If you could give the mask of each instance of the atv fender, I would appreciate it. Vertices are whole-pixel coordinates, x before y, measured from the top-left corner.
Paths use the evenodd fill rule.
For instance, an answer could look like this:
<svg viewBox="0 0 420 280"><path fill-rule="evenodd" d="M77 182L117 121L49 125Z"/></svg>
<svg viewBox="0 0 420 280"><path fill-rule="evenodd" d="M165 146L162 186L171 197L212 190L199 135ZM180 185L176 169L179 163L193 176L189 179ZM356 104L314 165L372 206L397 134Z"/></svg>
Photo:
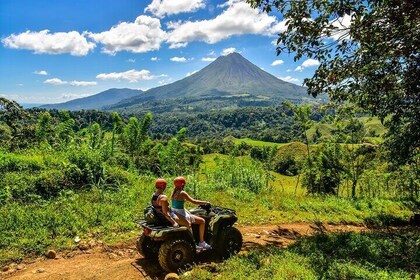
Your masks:
<svg viewBox="0 0 420 280"><path fill-rule="evenodd" d="M219 235L219 231L228 226L232 226L238 219L237 217L228 215L222 215L218 216L211 221L209 225L213 233L213 236L217 236Z"/></svg>

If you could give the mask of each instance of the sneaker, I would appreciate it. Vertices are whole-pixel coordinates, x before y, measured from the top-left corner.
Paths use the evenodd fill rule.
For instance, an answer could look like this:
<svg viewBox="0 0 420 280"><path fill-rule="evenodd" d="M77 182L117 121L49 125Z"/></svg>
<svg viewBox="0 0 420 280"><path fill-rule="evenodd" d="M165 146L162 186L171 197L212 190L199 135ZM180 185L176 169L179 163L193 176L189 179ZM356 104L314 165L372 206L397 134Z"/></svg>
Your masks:
<svg viewBox="0 0 420 280"><path fill-rule="evenodd" d="M198 247L200 247L204 249L211 249L212 247L204 241L203 242L199 242L198 245Z"/></svg>

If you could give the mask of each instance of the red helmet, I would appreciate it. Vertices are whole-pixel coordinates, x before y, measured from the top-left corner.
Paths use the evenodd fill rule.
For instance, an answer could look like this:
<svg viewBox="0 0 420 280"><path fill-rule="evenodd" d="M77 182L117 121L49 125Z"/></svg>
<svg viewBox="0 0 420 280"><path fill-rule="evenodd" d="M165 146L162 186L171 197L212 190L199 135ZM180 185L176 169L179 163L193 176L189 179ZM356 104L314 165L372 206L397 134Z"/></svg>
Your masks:
<svg viewBox="0 0 420 280"><path fill-rule="evenodd" d="M176 188L180 188L184 187L184 186L186 183L186 179L183 177L176 177L174 180L174 184Z"/></svg>
<svg viewBox="0 0 420 280"><path fill-rule="evenodd" d="M155 187L161 189L165 190L166 186L166 184L167 184L165 180L161 178L158 178L155 182Z"/></svg>

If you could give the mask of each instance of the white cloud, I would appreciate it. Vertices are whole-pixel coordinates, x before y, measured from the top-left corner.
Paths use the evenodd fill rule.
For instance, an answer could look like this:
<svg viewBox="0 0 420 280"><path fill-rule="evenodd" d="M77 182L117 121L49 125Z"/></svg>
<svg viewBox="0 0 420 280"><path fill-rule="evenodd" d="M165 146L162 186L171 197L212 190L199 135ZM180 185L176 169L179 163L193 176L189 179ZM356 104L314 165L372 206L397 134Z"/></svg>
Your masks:
<svg viewBox="0 0 420 280"><path fill-rule="evenodd" d="M112 27L110 30L99 33L89 33L89 37L99 43L103 44L102 52L113 55L117 52L122 51L126 51L136 53L142 53L159 49L161 44L166 39L166 33L161 28L160 20L152 17L141 15L133 22L122 22L117 25Z"/></svg>
<svg viewBox="0 0 420 280"><path fill-rule="evenodd" d="M134 69L123 72L102 73L96 76L97 79L106 80L127 80L132 83L133 82L137 82L141 80L151 80L157 77L158 76L151 75L149 70L135 70Z"/></svg>
<svg viewBox="0 0 420 280"><path fill-rule="evenodd" d="M237 48L232 47L230 48L223 49L223 51L221 53L222 56L225 56L232 53L237 52L239 52L235 49Z"/></svg>
<svg viewBox="0 0 420 280"><path fill-rule="evenodd" d="M332 27L333 25L337 29L332 32L330 37L334 39L334 40L338 40L342 37L346 37L348 33L348 27L349 29L352 23L351 20L352 16L347 14L331 22Z"/></svg>
<svg viewBox="0 0 420 280"><path fill-rule="evenodd" d="M292 72L294 70L290 69L287 69L286 72Z"/></svg>
<svg viewBox="0 0 420 280"><path fill-rule="evenodd" d="M306 68L320 65L320 62L318 60L312 59L308 59L306 60L302 63L302 67Z"/></svg>
<svg viewBox="0 0 420 280"><path fill-rule="evenodd" d="M66 85L68 84L72 86L90 86L97 85L97 82L93 81L76 81L76 80L69 82L62 80L58 78L51 78L53 79L48 79L43 82L43 83L55 85Z"/></svg>
<svg viewBox="0 0 420 280"><path fill-rule="evenodd" d="M130 63L135 63L136 61L136 59L131 58L126 61Z"/></svg>
<svg viewBox="0 0 420 280"><path fill-rule="evenodd" d="M172 80L172 78L168 78L166 79L165 79L158 81L159 86L160 85L164 85L170 83Z"/></svg>
<svg viewBox="0 0 420 280"><path fill-rule="evenodd" d="M63 85L67 84L67 82L62 80L58 78L51 78L53 79L48 79L43 82L43 83L55 85Z"/></svg>
<svg viewBox="0 0 420 280"><path fill-rule="evenodd" d="M284 77L277 77L280 79L287 82L296 83L296 84L300 83L299 79L298 78L294 78L290 76L286 76Z"/></svg>
<svg viewBox="0 0 420 280"><path fill-rule="evenodd" d="M282 60L276 60L272 62L271 66L274 66L281 65L285 62Z"/></svg>
<svg viewBox="0 0 420 280"><path fill-rule="evenodd" d="M215 51L213 50L212 50L207 54L210 56L214 56L215 55Z"/></svg>
<svg viewBox="0 0 420 280"><path fill-rule="evenodd" d="M207 62L211 62L215 60L216 60L216 58L210 57L204 57L200 59L202 60L201 61Z"/></svg>
<svg viewBox="0 0 420 280"><path fill-rule="evenodd" d="M312 59L306 59L301 65L296 67L294 71L302 72L305 69L310 67L314 67L320 65L320 62L318 60ZM290 72L289 70L286 72Z"/></svg>
<svg viewBox="0 0 420 280"><path fill-rule="evenodd" d="M24 49L34 51L35 54L63 54L68 53L74 56L85 56L97 46L92 42L88 42L84 33L80 34L78 31L52 33L48 30L43 30L39 32L33 32L28 30L28 31L16 35L13 34L1 40L5 47L16 49Z"/></svg>
<svg viewBox="0 0 420 280"><path fill-rule="evenodd" d="M195 70L191 72L188 72L186 75L186 77L188 77L198 72L200 70Z"/></svg>
<svg viewBox="0 0 420 280"><path fill-rule="evenodd" d="M92 86L97 85L97 82L93 81L73 81L69 83L70 85L75 86Z"/></svg>
<svg viewBox="0 0 420 280"><path fill-rule="evenodd" d="M183 43L171 43L169 47L171 49L175 49L185 47L189 44L186 42Z"/></svg>
<svg viewBox="0 0 420 280"><path fill-rule="evenodd" d="M287 29L286 19L282 21L278 22L271 27L270 30L271 33L276 34L282 33L286 31Z"/></svg>
<svg viewBox="0 0 420 280"><path fill-rule="evenodd" d="M39 70L41 71L34 71L33 74L40 75L48 75L48 72L44 70Z"/></svg>
<svg viewBox="0 0 420 280"><path fill-rule="evenodd" d="M294 71L302 72L304 68L301 66L297 66Z"/></svg>
<svg viewBox="0 0 420 280"><path fill-rule="evenodd" d="M157 61L159 59L157 57L153 57L149 60L153 61Z"/></svg>
<svg viewBox="0 0 420 280"><path fill-rule="evenodd" d="M184 57L173 57L169 59L172 61L175 62L185 62L188 60Z"/></svg>
<svg viewBox="0 0 420 280"><path fill-rule="evenodd" d="M253 34L272 36L281 29L276 17L269 15L257 9L250 8L250 5L243 1L234 1L230 0L224 4L218 6L223 8L228 7L219 15L213 19L205 20L168 22L168 28L172 30L168 35L167 43L172 44L186 44L193 41L200 41L212 44L236 35Z"/></svg>
<svg viewBox="0 0 420 280"><path fill-rule="evenodd" d="M166 15L170 15L188 12L194 12L200 9L205 7L205 0L153 0L152 3L147 6L144 11L145 12L149 11L156 16L160 17L164 17Z"/></svg>

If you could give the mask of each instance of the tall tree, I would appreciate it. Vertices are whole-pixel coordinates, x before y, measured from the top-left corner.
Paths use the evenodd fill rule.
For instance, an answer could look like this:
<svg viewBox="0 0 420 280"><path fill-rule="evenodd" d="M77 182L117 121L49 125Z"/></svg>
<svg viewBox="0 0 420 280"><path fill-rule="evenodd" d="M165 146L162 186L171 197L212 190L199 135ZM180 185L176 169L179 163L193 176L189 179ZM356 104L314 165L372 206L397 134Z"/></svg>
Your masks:
<svg viewBox="0 0 420 280"><path fill-rule="evenodd" d="M419 149L420 143L420 26L420 0L246 0L254 7L260 7L268 13L274 8L280 12L285 20L286 30L278 36L277 54L285 52L294 53L295 61L305 56L320 61L320 65L311 79L305 79L309 94L315 96L327 92L334 102L352 102L383 120L389 129L388 145L393 159L402 162L409 161Z"/></svg>

